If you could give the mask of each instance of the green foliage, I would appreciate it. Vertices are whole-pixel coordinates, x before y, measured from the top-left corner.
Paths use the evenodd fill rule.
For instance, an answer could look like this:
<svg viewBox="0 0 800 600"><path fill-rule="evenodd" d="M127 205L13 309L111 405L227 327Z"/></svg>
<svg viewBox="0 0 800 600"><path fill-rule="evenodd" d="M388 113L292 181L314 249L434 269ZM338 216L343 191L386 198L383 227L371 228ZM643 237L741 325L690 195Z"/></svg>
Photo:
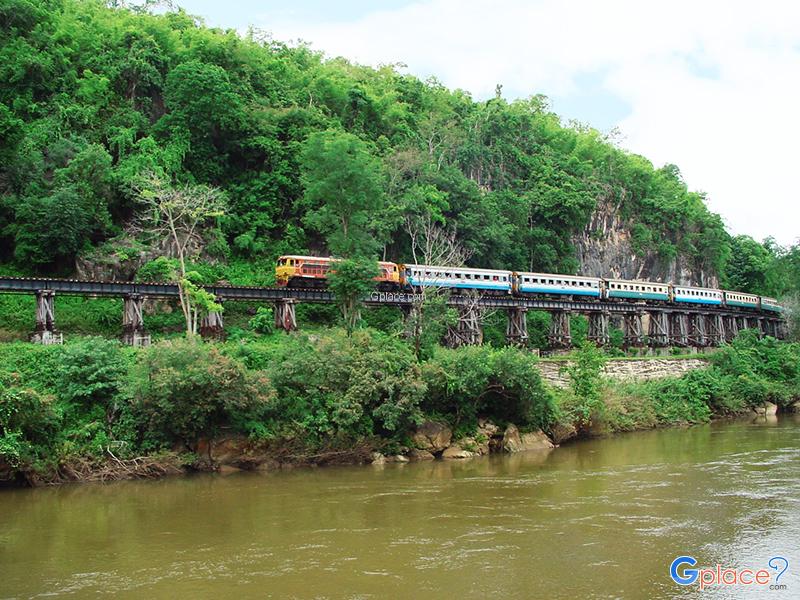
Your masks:
<svg viewBox="0 0 800 600"><path fill-rule="evenodd" d="M594 419L602 418L605 408L603 397L604 382L602 376L602 370L607 360L605 355L593 343L584 341L579 348L572 356L572 362L562 369L570 379L573 396L572 401L562 407L566 417L580 427L588 426Z"/></svg>
<svg viewBox="0 0 800 600"><path fill-rule="evenodd" d="M0 259L42 269L71 271L75 258L116 237L128 225L137 208L133 191L147 173L178 186L212 185L224 189L229 199L226 215L218 220L222 233L203 240L207 254L226 259L268 260L282 253L311 251L349 257L376 255L382 245L387 257L406 262L410 255L405 216L426 214L442 226L458 231L460 243L472 253L471 264L480 266L572 272L578 267L570 239L586 226L599 201L629 220L635 248L642 253L655 249L665 259L681 253L690 267L721 271L729 252L729 240L718 217L708 212L702 196L689 191L674 165L655 170L647 160L617 148L609 138L587 127L563 124L542 95L509 103L500 98L478 103L461 91L450 91L434 80L422 81L388 65L375 69L325 57L303 45L290 46L253 34L241 37L230 31L210 29L183 12L109 7L100 2L19 0L3 3L0 54L0 182Z"/></svg>
<svg viewBox="0 0 800 600"><path fill-rule="evenodd" d="M333 254L344 257L369 256L377 250L377 243L370 233L371 218L382 209L384 202L380 164L369 152L365 143L354 135L339 131L325 131L312 134L306 142L302 158L302 179L305 189L304 203L308 211L303 221L325 236L328 247Z"/></svg>
<svg viewBox="0 0 800 600"><path fill-rule="evenodd" d="M711 356L709 367L691 371L680 378L668 378L640 383L617 384L605 394L606 407L602 418L614 429L622 430L679 423L695 423L708 421L711 417L737 414L768 401L775 403L785 409L800 397L800 345L782 343L770 338L758 339L756 333L748 330L741 333L732 344L724 347Z"/></svg>
<svg viewBox="0 0 800 600"><path fill-rule="evenodd" d="M341 310L346 330L350 335L360 320L360 305L363 297L375 288L374 278L379 274L378 264L373 260L365 259L345 259L337 262L334 269L328 276L328 287L333 293Z"/></svg>
<svg viewBox="0 0 800 600"><path fill-rule="evenodd" d="M59 358L58 388L60 399L87 408L98 406L109 411L117 395L121 390L129 365L129 358L123 351L119 343L101 338L87 338L66 346Z"/></svg>
<svg viewBox="0 0 800 600"><path fill-rule="evenodd" d="M271 334L274 330L274 317L272 308L264 307L259 307L256 313L249 322L249 327L255 332L263 334Z"/></svg>
<svg viewBox="0 0 800 600"><path fill-rule="evenodd" d="M255 344L241 345L235 352L249 368L264 368L278 393L269 407L265 429L275 435L298 435L310 442L322 443L327 440L350 440L377 434L391 435L401 433L421 416L418 407L426 388L420 379L419 368L409 348L399 340L363 329L350 337L334 332L312 339L301 337L282 338L279 345L259 346Z"/></svg>
<svg viewBox="0 0 800 600"><path fill-rule="evenodd" d="M179 267L176 259L161 256L142 265L137 272L136 281L151 283L171 282L175 280Z"/></svg>
<svg viewBox="0 0 800 600"><path fill-rule="evenodd" d="M429 390L422 407L427 413L447 416L455 427L475 425L479 416L491 417L502 422L513 422L522 427L546 427L552 420L555 414L555 400L545 388L536 367L536 359L527 352L513 348L493 349L486 347L466 347L456 350L439 348L431 359L424 363L422 374Z"/></svg>
<svg viewBox="0 0 800 600"><path fill-rule="evenodd" d="M27 198L20 201L15 207L15 224L9 226L6 231L15 235L15 258L21 262L28 262L38 265L45 265L63 263L74 258L88 240L91 229L90 215L86 211L79 193L73 189L61 189L51 195Z"/></svg>
<svg viewBox="0 0 800 600"><path fill-rule="evenodd" d="M141 424L144 447L161 447L178 439L190 448L195 448L200 437L212 437L224 424L252 422L265 409L273 396L272 386L262 372L246 370L242 364L224 355L216 347L189 341L165 341L140 354L127 383L133 411Z"/></svg>
<svg viewBox="0 0 800 600"><path fill-rule="evenodd" d="M15 469L27 466L45 457L54 444L58 430L58 416L52 406L52 399L34 390L21 385L18 377L0 376L0 459Z"/></svg>

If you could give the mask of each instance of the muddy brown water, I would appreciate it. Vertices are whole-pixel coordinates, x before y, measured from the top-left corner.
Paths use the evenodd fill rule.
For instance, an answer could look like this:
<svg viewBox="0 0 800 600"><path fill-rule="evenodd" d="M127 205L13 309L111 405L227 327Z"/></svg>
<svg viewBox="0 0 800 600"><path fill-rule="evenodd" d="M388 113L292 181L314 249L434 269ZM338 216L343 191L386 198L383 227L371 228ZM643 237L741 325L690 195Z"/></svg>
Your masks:
<svg viewBox="0 0 800 600"><path fill-rule="evenodd" d="M171 598L542 598L800 597L800 416L786 416L779 419L720 423L689 428L644 432L574 443L549 452L419 464L309 469L260 474L208 475L141 482L77 485L0 491L0 598L76 597ZM762 568L775 554L788 558L790 568L780 577L785 590L716 587L702 594L695 585L682 589L668 577L669 562L682 553L693 555L701 565Z"/></svg>

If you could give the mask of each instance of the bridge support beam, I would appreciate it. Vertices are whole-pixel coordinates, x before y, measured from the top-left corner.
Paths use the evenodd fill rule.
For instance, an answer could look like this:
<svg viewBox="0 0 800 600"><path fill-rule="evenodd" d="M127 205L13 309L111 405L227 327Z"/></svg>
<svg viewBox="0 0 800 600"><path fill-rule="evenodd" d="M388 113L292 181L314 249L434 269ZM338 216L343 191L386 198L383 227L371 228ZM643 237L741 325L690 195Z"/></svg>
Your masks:
<svg viewBox="0 0 800 600"><path fill-rule="evenodd" d="M725 340L724 333L725 329L722 315L716 314L705 314L706 322L706 328L708 344L712 346L720 346Z"/></svg>
<svg viewBox="0 0 800 600"><path fill-rule="evenodd" d="M286 298L275 303L274 313L275 325L275 329L281 329L287 332L298 330L296 318L295 300L290 298Z"/></svg>
<svg viewBox="0 0 800 600"><path fill-rule="evenodd" d="M212 311L203 316L200 325L199 331L201 336L205 339L223 341L226 335L224 329L224 324L222 312Z"/></svg>
<svg viewBox="0 0 800 600"><path fill-rule="evenodd" d="M469 345L480 345L483 340L483 333L481 323L481 309L477 306L472 305L468 306L458 306L459 315L457 324L453 327L449 327L445 335L445 344L452 348Z"/></svg>
<svg viewBox="0 0 800 600"><path fill-rule="evenodd" d="M739 328L739 321L737 317L728 315L728 316L723 317L725 326L724 337L726 343L731 343L735 339L738 334Z"/></svg>
<svg viewBox="0 0 800 600"><path fill-rule="evenodd" d="M551 325L548 337L548 342L550 347L555 349L570 348L572 344L570 322L570 311L558 310L551 313Z"/></svg>
<svg viewBox="0 0 800 600"><path fill-rule="evenodd" d="M605 311L591 312L588 316L588 330L587 339L599 346L607 346L610 342L609 326L610 320L610 313Z"/></svg>
<svg viewBox="0 0 800 600"><path fill-rule="evenodd" d="M699 313L690 313L688 317L689 321L689 345L696 347L704 347L708 345L708 340L706 328L706 315Z"/></svg>
<svg viewBox="0 0 800 600"><path fill-rule="evenodd" d="M648 339L651 346L662 347L668 346L670 342L670 326L668 313L660 311L653 311L649 313Z"/></svg>
<svg viewBox="0 0 800 600"><path fill-rule="evenodd" d="M506 340L509 345L525 346L528 340L527 319L526 320L527 309L523 308L512 308L507 311L507 319Z"/></svg>
<svg viewBox="0 0 800 600"><path fill-rule="evenodd" d="M46 345L63 343L63 335L56 330L54 313L55 305L55 292L51 290L40 290L36 292L36 322L34 331L30 338L32 342Z"/></svg>
<svg viewBox="0 0 800 600"><path fill-rule="evenodd" d="M121 339L124 344L135 346L148 346L150 343L150 336L145 332L143 317L143 307L144 297L138 294L130 294L123 297L123 311L122 334Z"/></svg>
<svg viewBox="0 0 800 600"><path fill-rule="evenodd" d="M644 334L642 321L643 313L639 312L627 313L623 316L623 338L625 347L640 347L644 345Z"/></svg>
<svg viewBox="0 0 800 600"><path fill-rule="evenodd" d="M679 347L687 347L689 344L688 317L688 313L672 313L669 315L670 327L670 344Z"/></svg>
<svg viewBox="0 0 800 600"><path fill-rule="evenodd" d="M780 318L777 323L776 337L781 340L784 340L788 338L789 331L788 330L788 325L786 321Z"/></svg>

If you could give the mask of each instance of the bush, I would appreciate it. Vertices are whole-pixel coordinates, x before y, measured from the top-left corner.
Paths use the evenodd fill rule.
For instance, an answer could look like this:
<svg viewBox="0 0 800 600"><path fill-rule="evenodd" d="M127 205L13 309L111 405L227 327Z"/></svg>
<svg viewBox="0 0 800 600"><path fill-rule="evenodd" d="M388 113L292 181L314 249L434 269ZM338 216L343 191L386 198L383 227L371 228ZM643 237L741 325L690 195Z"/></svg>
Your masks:
<svg viewBox="0 0 800 600"><path fill-rule="evenodd" d="M478 416L490 417L503 422L513 422L522 427L544 428L553 420L555 413L554 399L542 383L536 364L536 359L528 352L513 348L495 349L476 346L457 349L439 348L431 359L423 365L423 378L428 388L428 394L423 404L426 413L444 416L457 428L470 429L476 424Z"/></svg>
<svg viewBox="0 0 800 600"><path fill-rule="evenodd" d="M101 338L87 338L76 343L65 346L59 358L58 385L59 398L87 409L98 405L109 410L123 383L131 360L123 352L119 343Z"/></svg>
<svg viewBox="0 0 800 600"><path fill-rule="evenodd" d="M268 307L258 307L257 312L249 322L249 327L255 332L263 334L271 334L274 330L274 320L273 309Z"/></svg>
<svg viewBox="0 0 800 600"><path fill-rule="evenodd" d="M59 418L52 405L52 399L32 389L21 386L17 378L4 378L0 383L0 458L14 468L26 468L50 454L56 442L59 426Z"/></svg>
<svg viewBox="0 0 800 600"><path fill-rule="evenodd" d="M247 364L265 366L275 387L278 399L270 406L267 429L277 435L304 435L312 445L327 439L350 440L379 433L389 436L401 433L421 416L418 406L425 392L413 354L406 344L394 338L369 330L356 331L349 339L339 329L319 338L293 337L278 345L257 346L249 344L238 349Z"/></svg>
<svg viewBox="0 0 800 600"><path fill-rule="evenodd" d="M602 370L607 358L592 342L584 341L574 355L573 362L563 368L570 380L573 394L570 398L562 407L565 417L581 428L589 425L593 418L602 417L605 411L605 404L602 397L604 383L602 375Z"/></svg>
<svg viewBox="0 0 800 600"><path fill-rule="evenodd" d="M145 447L158 447L180 441L190 448L195 448L199 437L213 437L225 424L240 430L250 423L257 422L274 395L271 385L262 372L247 372L243 364L222 354L216 347L185 340L160 343L142 352L132 371L128 382L134 412L142 429L142 437Z"/></svg>

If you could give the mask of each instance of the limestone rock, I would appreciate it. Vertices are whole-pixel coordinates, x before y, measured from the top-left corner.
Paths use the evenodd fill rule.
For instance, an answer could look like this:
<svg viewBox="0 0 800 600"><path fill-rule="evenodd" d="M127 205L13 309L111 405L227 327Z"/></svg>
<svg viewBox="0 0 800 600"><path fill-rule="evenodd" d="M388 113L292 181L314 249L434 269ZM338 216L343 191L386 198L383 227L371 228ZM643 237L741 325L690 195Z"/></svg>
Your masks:
<svg viewBox="0 0 800 600"><path fill-rule="evenodd" d="M800 413L800 400L797 401L796 401L792 404L792 408L793 412L798 413Z"/></svg>
<svg viewBox="0 0 800 600"><path fill-rule="evenodd" d="M409 462L409 458L401 454L397 454L399 455L395 455L387 457L386 456L386 461L388 462L401 463L407 463Z"/></svg>
<svg viewBox="0 0 800 600"><path fill-rule="evenodd" d="M513 424L509 424L503 434L502 447L504 451L513 453L521 451L522 447L522 442L518 428Z"/></svg>
<svg viewBox="0 0 800 600"><path fill-rule="evenodd" d="M442 454L442 458L447 459L461 459L470 458L474 456L472 452L465 450L458 446L454 445L447 448Z"/></svg>
<svg viewBox="0 0 800 600"><path fill-rule="evenodd" d="M764 414L767 416L775 416L777 413L777 405L768 401L764 403Z"/></svg>
<svg viewBox="0 0 800 600"><path fill-rule="evenodd" d="M218 473L222 475L228 475L239 472L242 470L236 467L227 464L223 464L218 467Z"/></svg>
<svg viewBox="0 0 800 600"><path fill-rule="evenodd" d="M410 460L415 461L422 461L433 460L435 459L434 455L430 452L426 450L411 449L407 455Z"/></svg>
<svg viewBox="0 0 800 600"><path fill-rule="evenodd" d="M478 433L484 435L485 437L490 438L498 434L500 429L497 425L485 419L478 419Z"/></svg>
<svg viewBox="0 0 800 600"><path fill-rule="evenodd" d="M553 439L556 444L560 444L576 436L577 436L577 429L572 423L568 423L566 424L557 424L552 429L552 433Z"/></svg>
<svg viewBox="0 0 800 600"><path fill-rule="evenodd" d="M540 430L537 431L523 434L520 437L523 451L536 450L551 449L555 447L551 440Z"/></svg>
<svg viewBox="0 0 800 600"><path fill-rule="evenodd" d="M533 432L521 434L515 425L511 424L505 429L502 448L506 451L512 453L533 450L548 450L554 448L552 441L540 430Z"/></svg>
<svg viewBox="0 0 800 600"><path fill-rule="evenodd" d="M452 432L449 427L443 424L431 421L426 421L419 426L411 438L418 449L425 450L434 453L439 452L449 447L452 439Z"/></svg>
<svg viewBox="0 0 800 600"><path fill-rule="evenodd" d="M466 437L452 444L468 451L476 455L484 455L489 453L489 442L485 435L479 438L473 437Z"/></svg>
<svg viewBox="0 0 800 600"><path fill-rule="evenodd" d="M376 465L381 465L385 464L386 460L386 458L382 453L378 452L373 452L371 456L372 458L371 464Z"/></svg>

